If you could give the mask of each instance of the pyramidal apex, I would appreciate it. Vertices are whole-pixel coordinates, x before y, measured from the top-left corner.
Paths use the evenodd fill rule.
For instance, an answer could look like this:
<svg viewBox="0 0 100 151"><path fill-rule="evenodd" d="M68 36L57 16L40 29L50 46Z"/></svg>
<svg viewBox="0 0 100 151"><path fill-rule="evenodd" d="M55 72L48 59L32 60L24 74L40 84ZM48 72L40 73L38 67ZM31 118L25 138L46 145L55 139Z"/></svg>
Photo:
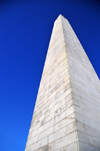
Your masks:
<svg viewBox="0 0 100 151"><path fill-rule="evenodd" d="M55 22L59 21L59 19L62 23L64 19L65 20L69 22L64 16L60 14L55 21L54 23L55 25Z"/></svg>

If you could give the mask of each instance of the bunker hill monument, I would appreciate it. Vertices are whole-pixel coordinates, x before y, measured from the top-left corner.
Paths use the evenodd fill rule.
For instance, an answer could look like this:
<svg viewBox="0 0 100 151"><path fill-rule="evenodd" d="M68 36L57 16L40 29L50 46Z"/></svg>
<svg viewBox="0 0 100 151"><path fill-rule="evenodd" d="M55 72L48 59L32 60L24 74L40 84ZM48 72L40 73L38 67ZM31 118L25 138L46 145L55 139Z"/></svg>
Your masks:
<svg viewBox="0 0 100 151"><path fill-rule="evenodd" d="M63 16L59 15L59 16L55 22L54 25L48 50L44 67L39 89L38 93L35 107L32 119L28 137L26 145L25 151L100 151L100 82L86 54L77 37L74 32L69 23Z"/></svg>

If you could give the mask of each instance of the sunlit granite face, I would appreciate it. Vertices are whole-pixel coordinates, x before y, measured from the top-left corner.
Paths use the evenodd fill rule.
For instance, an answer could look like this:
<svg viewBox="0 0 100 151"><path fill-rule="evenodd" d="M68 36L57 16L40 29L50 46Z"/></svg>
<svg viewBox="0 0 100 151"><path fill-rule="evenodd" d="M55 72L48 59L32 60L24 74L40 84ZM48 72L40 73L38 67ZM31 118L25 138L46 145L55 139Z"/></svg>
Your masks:
<svg viewBox="0 0 100 151"><path fill-rule="evenodd" d="M30 128L26 146L25 151L100 151L100 82L87 56L69 23L63 16L59 15L59 16L55 22L50 42L46 59L40 84L33 116Z"/></svg>

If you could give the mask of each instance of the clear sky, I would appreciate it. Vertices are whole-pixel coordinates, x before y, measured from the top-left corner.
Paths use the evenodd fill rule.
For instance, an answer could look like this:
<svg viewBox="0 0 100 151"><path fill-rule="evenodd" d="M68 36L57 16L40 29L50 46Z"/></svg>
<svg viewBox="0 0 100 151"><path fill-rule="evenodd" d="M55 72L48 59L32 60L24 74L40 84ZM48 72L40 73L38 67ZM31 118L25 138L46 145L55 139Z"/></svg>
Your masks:
<svg viewBox="0 0 100 151"><path fill-rule="evenodd" d="M0 3L0 151L24 151L26 143L31 120L36 98L43 68L44 63L52 30L55 19L61 14L68 19L75 32L78 37L90 60L100 79L100 2L96 0L54 0L56 1L48 0L25 0L21 1L17 0L8 1L2 0Z"/></svg>

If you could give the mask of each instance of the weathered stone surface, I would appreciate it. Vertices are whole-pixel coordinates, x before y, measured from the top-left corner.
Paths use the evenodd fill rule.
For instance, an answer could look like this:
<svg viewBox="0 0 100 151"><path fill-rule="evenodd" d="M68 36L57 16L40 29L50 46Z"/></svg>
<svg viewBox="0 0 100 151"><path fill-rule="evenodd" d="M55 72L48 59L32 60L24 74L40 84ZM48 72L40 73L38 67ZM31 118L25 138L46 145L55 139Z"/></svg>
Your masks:
<svg viewBox="0 0 100 151"><path fill-rule="evenodd" d="M77 37L76 36L69 23L64 17L60 15L55 22L50 42L46 59L40 84L33 116L30 128L26 146L25 151L100 151L100 82L86 54Z"/></svg>

